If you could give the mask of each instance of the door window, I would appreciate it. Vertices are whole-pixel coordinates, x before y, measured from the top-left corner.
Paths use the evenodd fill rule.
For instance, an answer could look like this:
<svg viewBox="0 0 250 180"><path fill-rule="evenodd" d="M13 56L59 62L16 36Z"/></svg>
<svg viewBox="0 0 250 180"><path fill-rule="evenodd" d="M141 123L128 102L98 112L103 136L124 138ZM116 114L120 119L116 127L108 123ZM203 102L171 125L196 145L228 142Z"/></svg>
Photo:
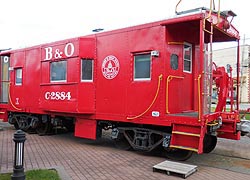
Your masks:
<svg viewBox="0 0 250 180"><path fill-rule="evenodd" d="M178 56L177 54L171 54L171 60L170 58L171 63L170 61L171 69L174 70L178 70L179 63Z"/></svg>
<svg viewBox="0 0 250 180"><path fill-rule="evenodd" d="M22 68L18 68L16 69L15 70L15 85L22 85Z"/></svg>
<svg viewBox="0 0 250 180"><path fill-rule="evenodd" d="M185 43L184 45L184 49L183 56L184 54L183 60L184 58L183 67L183 71L186 72L191 73L192 71L192 46L191 44Z"/></svg>

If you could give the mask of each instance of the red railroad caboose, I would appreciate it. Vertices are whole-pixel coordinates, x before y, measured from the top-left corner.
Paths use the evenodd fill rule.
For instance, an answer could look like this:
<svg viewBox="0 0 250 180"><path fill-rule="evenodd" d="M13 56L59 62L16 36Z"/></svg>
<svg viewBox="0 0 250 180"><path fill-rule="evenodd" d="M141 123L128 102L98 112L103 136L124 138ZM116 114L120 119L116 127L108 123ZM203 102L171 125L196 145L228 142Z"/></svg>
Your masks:
<svg viewBox="0 0 250 180"><path fill-rule="evenodd" d="M1 58L0 69L1 78L0 105L1 116L3 120L15 125L16 128L28 131L36 131L40 134L46 134L55 126L61 125L75 131L75 136L90 139L101 137L102 129L112 129L111 137L120 145L126 148L131 147L136 150L149 151L160 148L169 157L181 160L189 158L193 152L202 153L207 153L212 151L216 145L217 137L232 139L240 139L241 127L238 110L238 101L230 101L236 104L236 110L232 104L230 111L225 111L226 100L230 95L233 88L233 80L223 67L216 67L212 62L212 43L234 41L239 42L239 32L227 19L235 15L232 11L216 12L209 9L199 8L194 10L181 13L173 18L132 27L65 40L22 49L5 51L0 53ZM219 101L215 112L211 111L211 97L213 81L217 85ZM239 71L239 54L236 59L237 65L237 71Z"/></svg>

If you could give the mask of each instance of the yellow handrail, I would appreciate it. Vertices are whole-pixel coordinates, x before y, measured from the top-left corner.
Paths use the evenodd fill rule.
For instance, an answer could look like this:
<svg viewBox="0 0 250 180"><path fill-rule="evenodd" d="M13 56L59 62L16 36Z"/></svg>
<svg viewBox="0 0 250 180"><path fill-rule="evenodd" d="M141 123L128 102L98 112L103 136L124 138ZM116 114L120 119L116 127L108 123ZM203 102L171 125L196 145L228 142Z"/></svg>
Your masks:
<svg viewBox="0 0 250 180"><path fill-rule="evenodd" d="M169 101L168 103L169 99L168 97L169 93L169 82L174 78L180 79L184 79L184 77L180 76L176 76L170 75L167 77L166 90L166 113L169 114L170 113L169 110Z"/></svg>
<svg viewBox="0 0 250 180"><path fill-rule="evenodd" d="M169 44L167 45L183 45L185 43L183 42L177 42L171 41L167 43Z"/></svg>
<svg viewBox="0 0 250 180"><path fill-rule="evenodd" d="M138 118L142 116L146 113L148 112L155 102L158 96L160 88L163 75L161 75L163 74L159 75L158 80L158 85L157 90L155 96L153 100L147 109L142 113L136 116L132 117L127 117L128 120L132 120Z"/></svg>
<svg viewBox="0 0 250 180"><path fill-rule="evenodd" d="M210 5L209 16L205 18L205 20L209 19L211 16L212 12L213 0L210 0Z"/></svg>
<svg viewBox="0 0 250 180"><path fill-rule="evenodd" d="M220 14L220 0L218 0L218 6L217 19L217 23L215 25L219 24Z"/></svg>
<svg viewBox="0 0 250 180"><path fill-rule="evenodd" d="M203 30L211 34L213 34L213 32L212 28L213 22L211 22L211 30L210 31L205 28L205 24L206 20L207 20L211 17L212 13L212 7L214 4L213 0L210 0L210 8L208 17L205 18L203 22ZM217 16L217 20L216 24L213 25L215 25L219 24L220 14L220 0L218 0L218 9Z"/></svg>
<svg viewBox="0 0 250 180"><path fill-rule="evenodd" d="M213 0L210 0L210 8L208 17L204 18L203 23L203 30L209 33L209 34L213 34L212 29L212 21L211 24L211 30L210 31L206 29L205 24L206 26L206 21L211 17L212 11Z"/></svg>
<svg viewBox="0 0 250 180"><path fill-rule="evenodd" d="M201 119L201 83L200 78L201 80L201 74L200 74L197 79L198 85L198 120L200 123Z"/></svg>

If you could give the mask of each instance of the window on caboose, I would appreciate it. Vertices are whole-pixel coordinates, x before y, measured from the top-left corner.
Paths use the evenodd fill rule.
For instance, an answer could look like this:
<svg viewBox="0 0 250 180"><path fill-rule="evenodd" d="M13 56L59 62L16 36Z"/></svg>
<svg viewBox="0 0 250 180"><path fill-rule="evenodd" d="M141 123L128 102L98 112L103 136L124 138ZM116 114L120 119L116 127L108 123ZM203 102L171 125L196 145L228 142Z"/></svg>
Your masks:
<svg viewBox="0 0 250 180"><path fill-rule="evenodd" d="M134 80L138 81L143 80L150 80L151 78L151 54L137 54L139 55L134 55Z"/></svg>
<svg viewBox="0 0 250 180"><path fill-rule="evenodd" d="M178 55L176 54L171 54L170 63L171 69L174 70L178 70L179 64Z"/></svg>
<svg viewBox="0 0 250 180"><path fill-rule="evenodd" d="M184 46L183 50L184 50L183 54L184 58L183 56L184 61L183 66L183 71L186 72L191 73L192 71L192 45L188 43L185 43Z"/></svg>
<svg viewBox="0 0 250 180"><path fill-rule="evenodd" d="M22 85L22 68L18 68L16 69L15 70L15 85Z"/></svg>
<svg viewBox="0 0 250 180"><path fill-rule="evenodd" d="M67 73L66 68L67 62L65 61L57 61L55 62L51 62L50 65L50 81L53 82L66 82L66 71Z"/></svg>
<svg viewBox="0 0 250 180"><path fill-rule="evenodd" d="M81 81L84 82L92 82L93 80L93 60L91 59L82 59L81 62Z"/></svg>

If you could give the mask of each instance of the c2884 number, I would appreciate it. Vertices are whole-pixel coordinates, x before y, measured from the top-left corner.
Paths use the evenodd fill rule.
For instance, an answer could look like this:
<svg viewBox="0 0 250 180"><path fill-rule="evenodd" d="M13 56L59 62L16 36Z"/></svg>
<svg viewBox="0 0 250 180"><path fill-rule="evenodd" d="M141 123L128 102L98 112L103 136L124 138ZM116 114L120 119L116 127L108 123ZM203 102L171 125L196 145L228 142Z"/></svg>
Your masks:
<svg viewBox="0 0 250 180"><path fill-rule="evenodd" d="M56 91L58 92L45 92L45 95L44 96L46 100L70 100L71 98L71 92L60 92Z"/></svg>

